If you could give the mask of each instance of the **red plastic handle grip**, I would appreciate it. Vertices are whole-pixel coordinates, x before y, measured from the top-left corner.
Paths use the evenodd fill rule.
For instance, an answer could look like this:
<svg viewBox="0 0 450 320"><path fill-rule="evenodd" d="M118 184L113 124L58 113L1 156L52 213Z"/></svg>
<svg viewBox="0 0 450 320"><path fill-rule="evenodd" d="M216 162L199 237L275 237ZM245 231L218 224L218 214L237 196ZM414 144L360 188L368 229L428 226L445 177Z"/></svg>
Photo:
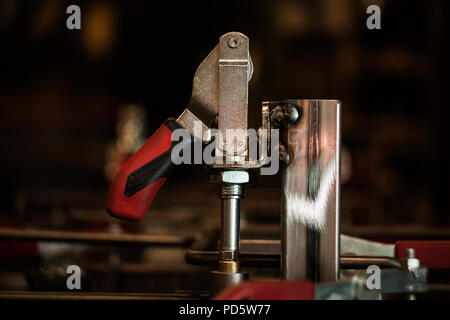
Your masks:
<svg viewBox="0 0 450 320"><path fill-rule="evenodd" d="M175 165L171 162L170 153L172 146L172 131L176 128L181 127L175 120L169 119L156 131L134 155L122 166L114 179L109 192L107 203L107 210L112 217L135 221L143 218L158 191L167 179L168 174Z"/></svg>

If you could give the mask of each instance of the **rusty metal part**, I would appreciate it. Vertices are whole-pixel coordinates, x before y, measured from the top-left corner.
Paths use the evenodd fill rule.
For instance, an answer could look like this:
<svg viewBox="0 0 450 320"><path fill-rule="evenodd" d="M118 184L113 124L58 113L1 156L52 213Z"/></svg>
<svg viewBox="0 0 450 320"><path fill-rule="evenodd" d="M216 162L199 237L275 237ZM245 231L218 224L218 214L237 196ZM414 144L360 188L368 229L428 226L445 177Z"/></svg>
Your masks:
<svg viewBox="0 0 450 320"><path fill-rule="evenodd" d="M219 47L219 77L218 82L219 88L218 95L219 117L218 125L221 136L216 146L216 157L222 156L227 159L238 162L246 160L247 150L248 93L248 79L250 67L249 52L249 42L248 37L240 33L235 32L225 34L220 38Z"/></svg>
<svg viewBox="0 0 450 320"><path fill-rule="evenodd" d="M185 109L181 115L177 118L177 122L179 122L184 128L188 130L191 135L200 141L209 142L210 138L207 134L209 129L201 120L192 113L189 109ZM199 128L195 127L199 125Z"/></svg>
<svg viewBox="0 0 450 320"><path fill-rule="evenodd" d="M188 106L176 120L195 137L206 143L211 141L211 136L204 133L212 133L208 130L216 120L219 132L216 142L215 151L216 159L222 159L226 161L217 161L210 167L226 169L248 169L259 168L268 164L271 160L265 155L251 162L248 158L247 135L248 84L253 72L253 66L249 51L248 39L244 34L237 32L229 32L221 37L218 44L203 61L197 69L193 81L193 87L191 97ZM268 121L264 119L270 116L263 113L263 128L267 128ZM196 131L195 125L197 121L200 125Z"/></svg>
<svg viewBox="0 0 450 320"><path fill-rule="evenodd" d="M245 131L247 127L247 101L248 81L250 81L253 71L253 65L248 50L248 38L240 32L231 32L224 35L220 38L219 43L200 64L197 69L194 76L191 97L187 107L177 119L192 135L201 140L208 142L210 137L205 138L204 134L209 128L217 117L223 117L222 122L226 128L238 128L235 122L230 125L228 115L234 113L239 107L241 114L238 118L242 125L245 120ZM194 132L194 125L197 120L201 125L201 132ZM227 43L234 39L233 47ZM222 104L222 112L219 111Z"/></svg>
<svg viewBox="0 0 450 320"><path fill-rule="evenodd" d="M194 76L192 92L188 107L198 118L208 125L210 124L219 112L218 105L218 79L219 75L218 70L218 60L219 54L217 45L202 62L197 69Z"/></svg>
<svg viewBox="0 0 450 320"><path fill-rule="evenodd" d="M188 108L202 121L208 126L210 126L215 117L219 114L219 69L220 47L228 39L232 39L243 40L247 38L246 36L238 32L231 32L222 36L220 42L201 63L197 69L193 81L193 87L190 102L189 100ZM247 50L248 57L245 58L248 59L247 81L250 81L253 71L253 64ZM247 44L241 44L241 48ZM248 87L245 82L245 87ZM240 49L236 51L240 52Z"/></svg>

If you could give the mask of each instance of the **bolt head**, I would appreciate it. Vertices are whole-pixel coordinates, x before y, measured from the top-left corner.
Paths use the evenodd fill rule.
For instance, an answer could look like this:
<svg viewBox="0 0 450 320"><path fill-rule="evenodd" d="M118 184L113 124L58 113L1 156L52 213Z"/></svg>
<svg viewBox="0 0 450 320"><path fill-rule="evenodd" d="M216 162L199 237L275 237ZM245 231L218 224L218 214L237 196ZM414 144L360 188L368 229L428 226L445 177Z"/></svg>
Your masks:
<svg viewBox="0 0 450 320"><path fill-rule="evenodd" d="M228 43L229 47L232 48L236 48L238 47L240 43L238 39L234 38L231 38Z"/></svg>
<svg viewBox="0 0 450 320"><path fill-rule="evenodd" d="M227 183L237 183L235 184L248 183L250 180L250 176L248 172L246 171L225 171L223 172L222 173L222 182Z"/></svg>
<svg viewBox="0 0 450 320"><path fill-rule="evenodd" d="M419 259L413 258L408 258L407 261L407 265L408 269L416 269L420 267L420 263Z"/></svg>
<svg viewBox="0 0 450 320"><path fill-rule="evenodd" d="M283 126L291 124L296 122L299 117L299 114L295 106L294 106L290 104L287 104L283 105L279 105L274 108L271 112L271 119L276 126Z"/></svg>
<svg viewBox="0 0 450 320"><path fill-rule="evenodd" d="M415 258L415 250L412 248L408 248L406 251L406 258Z"/></svg>
<svg viewBox="0 0 450 320"><path fill-rule="evenodd" d="M244 184L253 183L255 180L254 174L252 171L242 170L227 170L225 171L214 171L210 172L210 176L209 177L210 183L227 184Z"/></svg>

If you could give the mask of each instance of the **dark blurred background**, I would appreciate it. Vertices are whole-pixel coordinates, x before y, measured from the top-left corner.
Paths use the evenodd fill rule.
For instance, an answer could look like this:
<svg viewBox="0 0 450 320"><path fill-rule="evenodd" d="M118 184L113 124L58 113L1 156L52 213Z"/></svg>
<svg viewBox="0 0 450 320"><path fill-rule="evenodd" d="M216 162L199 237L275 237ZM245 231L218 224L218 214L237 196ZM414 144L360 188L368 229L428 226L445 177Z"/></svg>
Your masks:
<svg viewBox="0 0 450 320"><path fill-rule="evenodd" d="M131 152L169 117L177 117L189 101L193 75L197 66L216 45L220 36L228 31L241 31L250 38L250 51L255 68L249 91L249 124L256 129L260 125L262 101L290 98L333 98L343 101L342 122L342 203L343 231L354 235L378 238L449 238L450 208L448 135L449 99L444 87L448 53L448 1L376 0L179 1L43 1L1 0L0 8L0 225L65 230L94 230L164 234L190 234L219 225L220 202L217 198L217 186L207 185L207 170L200 166L178 171L174 178L164 186L144 222L136 224L115 221L106 214L105 203L109 181L124 155ZM278 238L280 176L260 178L257 185L249 187L243 204L244 228L253 226L267 237ZM66 9L72 3L81 7L82 30L68 30ZM373 3L381 7L381 30L368 30L366 8Z"/></svg>

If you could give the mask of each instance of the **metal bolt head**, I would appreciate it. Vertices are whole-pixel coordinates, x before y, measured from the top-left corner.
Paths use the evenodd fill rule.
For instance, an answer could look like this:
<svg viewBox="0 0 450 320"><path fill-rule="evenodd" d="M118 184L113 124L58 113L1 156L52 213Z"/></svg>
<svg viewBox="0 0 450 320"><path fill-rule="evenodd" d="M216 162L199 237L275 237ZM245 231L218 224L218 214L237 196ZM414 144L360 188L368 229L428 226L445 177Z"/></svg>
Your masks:
<svg viewBox="0 0 450 320"><path fill-rule="evenodd" d="M406 258L402 260L405 267L411 271L416 269L420 267L420 260L415 257L415 250L412 248L408 248L406 251Z"/></svg>
<svg viewBox="0 0 450 320"><path fill-rule="evenodd" d="M227 183L233 183L237 184L248 183L250 180L250 176L248 172L246 171L225 171L221 173L222 181L222 182Z"/></svg>
<svg viewBox="0 0 450 320"><path fill-rule="evenodd" d="M411 259L407 259L407 265L408 269L412 270L415 269L419 268L420 267L420 263L419 259L413 258L409 258Z"/></svg>
<svg viewBox="0 0 450 320"><path fill-rule="evenodd" d="M240 185L250 183L254 183L255 179L254 173L252 171L242 170L227 170L223 171L211 171L209 175L209 183L228 184L236 184Z"/></svg>
<svg viewBox="0 0 450 320"><path fill-rule="evenodd" d="M415 250L412 248L408 248L406 251L406 258L415 258Z"/></svg>
<svg viewBox="0 0 450 320"><path fill-rule="evenodd" d="M284 119L284 112L281 110L276 110L276 112L274 114L274 121L275 119L278 123L282 123Z"/></svg>
<svg viewBox="0 0 450 320"><path fill-rule="evenodd" d="M288 123L292 123L296 122L299 117L299 113L296 107L290 104L289 103L286 107L285 119Z"/></svg>
<svg viewBox="0 0 450 320"><path fill-rule="evenodd" d="M238 39L234 38L231 38L228 43L229 47L232 48L236 48L238 47L240 43Z"/></svg>
<svg viewBox="0 0 450 320"><path fill-rule="evenodd" d="M279 105L274 108L271 112L271 119L273 123L277 126L283 126L291 124L295 122L296 122L299 117L299 114L295 106L294 106L290 104L285 104L287 105Z"/></svg>

